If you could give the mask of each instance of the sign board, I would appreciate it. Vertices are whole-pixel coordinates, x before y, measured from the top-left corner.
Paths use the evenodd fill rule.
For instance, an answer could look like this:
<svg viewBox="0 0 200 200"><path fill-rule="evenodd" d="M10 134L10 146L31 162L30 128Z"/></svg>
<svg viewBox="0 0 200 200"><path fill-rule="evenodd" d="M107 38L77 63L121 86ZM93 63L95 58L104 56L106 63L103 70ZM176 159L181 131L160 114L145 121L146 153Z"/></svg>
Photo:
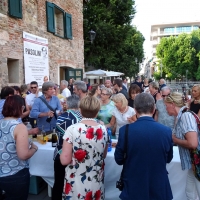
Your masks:
<svg viewBox="0 0 200 200"><path fill-rule="evenodd" d="M27 84L31 82L32 81L37 81L39 86L39 88L41 88L44 81L43 81L45 76L49 77L49 70L48 51L48 40L44 38L25 32L23 32L24 50L24 57L25 77L25 83Z"/></svg>

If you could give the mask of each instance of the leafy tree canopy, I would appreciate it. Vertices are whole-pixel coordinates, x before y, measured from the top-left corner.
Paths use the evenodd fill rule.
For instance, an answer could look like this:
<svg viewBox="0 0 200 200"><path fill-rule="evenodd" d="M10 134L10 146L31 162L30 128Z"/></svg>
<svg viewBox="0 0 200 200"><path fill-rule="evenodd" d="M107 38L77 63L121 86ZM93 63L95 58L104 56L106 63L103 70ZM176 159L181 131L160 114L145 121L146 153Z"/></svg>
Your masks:
<svg viewBox="0 0 200 200"><path fill-rule="evenodd" d="M84 8L83 12L84 16L84 37L85 43L84 48L85 64L96 68L108 70L119 71L126 73L124 74L130 76L130 73L138 73L139 67L138 63L142 61L143 55L143 45L144 39L141 33L134 28L130 25L131 21L134 16L135 12L134 5L135 1L131 0L91 0L84 4ZM96 33L96 37L92 45L89 41L89 37L88 33L92 28Z"/></svg>
<svg viewBox="0 0 200 200"><path fill-rule="evenodd" d="M167 75L173 79L182 76L186 74L186 69L187 71L188 78L200 80L200 68L199 64L200 52L200 30L196 30L191 33L192 34L187 34L185 33L181 34L177 37L173 36L166 38L162 38L160 44L158 45L156 50L157 56L161 61L163 65L163 70Z"/></svg>

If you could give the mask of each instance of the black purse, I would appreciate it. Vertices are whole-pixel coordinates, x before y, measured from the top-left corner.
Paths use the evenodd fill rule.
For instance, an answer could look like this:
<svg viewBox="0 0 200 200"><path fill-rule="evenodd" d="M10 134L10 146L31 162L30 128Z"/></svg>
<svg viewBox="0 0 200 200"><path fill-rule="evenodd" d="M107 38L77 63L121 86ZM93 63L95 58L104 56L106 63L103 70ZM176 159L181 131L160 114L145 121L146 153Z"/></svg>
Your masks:
<svg viewBox="0 0 200 200"><path fill-rule="evenodd" d="M124 154L124 164L127 158L127 151L128 137L128 130L129 124L127 124L126 126L125 133L125 134L124 149L125 147L124 151L125 149ZM123 180L124 166L123 166L119 181L116 182L116 188L118 188L121 192L123 190L124 186Z"/></svg>

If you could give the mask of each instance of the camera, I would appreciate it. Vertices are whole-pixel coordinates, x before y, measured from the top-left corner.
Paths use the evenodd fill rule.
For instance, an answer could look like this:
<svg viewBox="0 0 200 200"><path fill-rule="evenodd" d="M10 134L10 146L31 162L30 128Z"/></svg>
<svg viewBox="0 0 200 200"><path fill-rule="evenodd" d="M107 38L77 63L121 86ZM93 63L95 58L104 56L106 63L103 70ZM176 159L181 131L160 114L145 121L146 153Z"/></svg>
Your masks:
<svg viewBox="0 0 200 200"><path fill-rule="evenodd" d="M121 178L120 180L116 182L116 188L118 188L121 192L123 190L124 184Z"/></svg>

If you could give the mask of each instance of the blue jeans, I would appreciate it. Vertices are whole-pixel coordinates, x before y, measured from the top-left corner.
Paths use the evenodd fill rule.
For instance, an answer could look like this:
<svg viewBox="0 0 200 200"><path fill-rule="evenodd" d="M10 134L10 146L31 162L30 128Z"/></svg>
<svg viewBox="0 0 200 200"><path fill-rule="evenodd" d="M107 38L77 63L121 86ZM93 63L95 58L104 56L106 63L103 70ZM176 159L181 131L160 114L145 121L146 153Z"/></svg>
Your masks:
<svg viewBox="0 0 200 200"><path fill-rule="evenodd" d="M30 180L30 177L29 168L25 168L16 173L16 174L0 178L0 188L6 192L6 200L27 200L28 196Z"/></svg>

